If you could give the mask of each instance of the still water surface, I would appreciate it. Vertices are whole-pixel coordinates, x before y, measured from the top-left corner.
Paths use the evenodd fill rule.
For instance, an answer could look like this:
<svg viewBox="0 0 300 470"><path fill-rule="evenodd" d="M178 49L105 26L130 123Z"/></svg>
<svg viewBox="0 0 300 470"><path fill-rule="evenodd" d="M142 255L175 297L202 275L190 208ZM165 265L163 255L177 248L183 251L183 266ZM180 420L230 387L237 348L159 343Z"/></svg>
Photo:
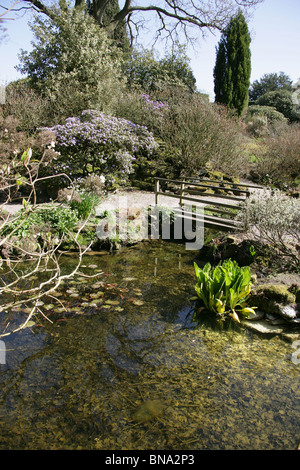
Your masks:
<svg viewBox="0 0 300 470"><path fill-rule="evenodd" d="M6 364L0 365L1 400L0 405L0 449L193 450L295 449L300 438L299 377L300 366L291 361L292 346L276 337L270 338L260 337L247 330L234 328L225 329L193 318L195 281L193 262L201 263L194 252L186 251L184 246L158 242L120 251L113 255L86 256L83 269L88 274L104 271L98 279L73 281L63 286L58 299L67 306L68 312L61 311L59 302L55 300L46 313L53 323L39 317L34 325L5 338Z"/></svg>

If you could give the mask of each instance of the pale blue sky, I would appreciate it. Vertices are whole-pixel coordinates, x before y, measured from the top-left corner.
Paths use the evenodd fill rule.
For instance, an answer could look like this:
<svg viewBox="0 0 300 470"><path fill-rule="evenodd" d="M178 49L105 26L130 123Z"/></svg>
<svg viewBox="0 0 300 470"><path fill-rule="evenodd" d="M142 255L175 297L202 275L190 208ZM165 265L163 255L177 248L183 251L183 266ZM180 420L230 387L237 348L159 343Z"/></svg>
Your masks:
<svg viewBox="0 0 300 470"><path fill-rule="evenodd" d="M278 73L283 70L295 83L300 77L300 0L266 0L256 8L252 16L248 21L248 25L252 39L251 45L252 67L251 82L262 77L266 73ZM3 84L22 76L13 68L19 63L18 56L20 49L31 50L31 32L27 24L31 15L28 13L21 18L6 21L7 35L6 40L0 43L0 80ZM188 50L188 54L191 58L191 66L197 81L198 89L209 94L212 100L214 98L213 87L213 70L215 62L215 50L221 35L217 33L216 36L210 35L197 46L196 51ZM12 4L14 0L0 0L0 5L7 6ZM8 17L16 16L9 13Z"/></svg>

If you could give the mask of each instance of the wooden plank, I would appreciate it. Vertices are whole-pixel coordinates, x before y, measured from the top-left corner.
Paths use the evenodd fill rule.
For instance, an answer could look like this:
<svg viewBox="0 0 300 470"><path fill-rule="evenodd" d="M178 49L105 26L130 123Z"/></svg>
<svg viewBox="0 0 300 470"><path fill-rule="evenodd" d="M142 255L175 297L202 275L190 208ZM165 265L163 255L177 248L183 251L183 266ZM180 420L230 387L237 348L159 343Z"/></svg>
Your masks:
<svg viewBox="0 0 300 470"><path fill-rule="evenodd" d="M237 203L236 205L232 204L227 204L217 201L208 201L204 199L188 197L189 196L183 196L182 199L189 201L201 203L205 205L209 203L217 206L235 209L240 209L240 207ZM159 192L156 194L179 199L180 199L180 196L172 193ZM209 195L210 197L213 195Z"/></svg>
<svg viewBox="0 0 300 470"><path fill-rule="evenodd" d="M184 211L182 212L178 209L174 211L175 215L182 218L187 218L191 220L208 222L212 222L229 226L237 227L238 226L242 224L232 219L228 219L220 217L212 216L195 212L188 212Z"/></svg>
<svg viewBox="0 0 300 470"><path fill-rule="evenodd" d="M197 183L186 180L188 179L182 180L176 180L159 177L154 177L154 180L156 180L179 184L187 184L187 183L191 184L195 186L203 186L207 181L207 183L211 183L215 182L220 184L221 183L236 186L232 189L238 190L237 186L247 187L249 186L250 188L250 185L243 183L235 183L229 182L222 180L204 180L206 179L200 180L199 178L199 181L203 181L201 183ZM245 190L241 190L239 191L248 192ZM226 189L226 188L222 187L219 189ZM231 188L227 188L229 191L230 189ZM252 187L256 187L258 186L254 186Z"/></svg>
<svg viewBox="0 0 300 470"><path fill-rule="evenodd" d="M247 199L243 198L234 196L215 193L214 194L210 193L207 193L199 191L193 190L194 194L201 194L201 196L208 197L214 197L226 199L230 200L234 200L238 201L243 202ZM187 187L185 192L190 193ZM217 189L223 189L221 188L214 188Z"/></svg>
<svg viewBox="0 0 300 470"><path fill-rule="evenodd" d="M231 217L235 217L236 215L236 214L223 209L218 208L214 207L209 207L205 206L205 211L209 211L211 212L223 214L227 215Z"/></svg>
<svg viewBox="0 0 300 470"><path fill-rule="evenodd" d="M216 229L222 231L234 231L241 230L242 226L236 225L232 223L231 224L224 222L219 221L217 217L213 220L207 219L204 216L204 219L195 219L194 217L190 217L183 215L178 214L178 217L182 219L182 220L187 219L204 223L204 227Z"/></svg>
<svg viewBox="0 0 300 470"><path fill-rule="evenodd" d="M179 206L183 206L173 209L176 216L183 219L187 219L193 221L199 221L203 223L205 227L223 231L234 231L243 229L242 224L233 218L237 215L229 211L231 209L240 210L242 202L246 201L245 197L228 196L227 194L206 194L198 190L197 187L211 188L217 190L219 189L225 192L233 191L250 196L248 189L243 190L238 188L239 184L225 181L207 180L198 180L202 183L195 183L195 178L183 178L185 181L155 177L155 199L157 204L158 195L162 195L167 197L171 197L179 200ZM156 181L162 181L170 183L174 183L180 187L179 194L160 191ZM203 212L191 211L186 211L184 208L184 201L192 202L195 209L201 205ZM199 194L201 197L184 196L183 190L188 193ZM215 186L208 184L213 182L225 184L230 187L219 186ZM241 186L247 188L251 186L241 182ZM221 217L217 215L218 213L229 217ZM212 215L206 213L208 211L212 212ZM193 188L187 188L187 185L191 186ZM229 201L235 201L235 204ZM259 187L252 185L256 188Z"/></svg>
<svg viewBox="0 0 300 470"><path fill-rule="evenodd" d="M213 189L217 190L228 191L226 192L232 191L236 191L234 192L249 194L249 191L247 190L243 190L236 188L230 187L230 188L222 186L216 186L203 183L200 183L196 185L195 184L191 182L187 182L186 185L186 190L189 191L189 186L188 188L187 184L191 186L201 187ZM197 189L195 189L190 188L194 191Z"/></svg>
<svg viewBox="0 0 300 470"><path fill-rule="evenodd" d="M212 180L203 178L195 178L196 181L201 181L206 182L204 181L210 182L214 182L219 183L221 182L225 184L230 184L234 186L249 187L249 188L264 189L264 187L259 185L252 184L246 183L238 183L232 182L225 180ZM186 183L187 181L189 179L193 179L194 181L194 178L187 178Z"/></svg>

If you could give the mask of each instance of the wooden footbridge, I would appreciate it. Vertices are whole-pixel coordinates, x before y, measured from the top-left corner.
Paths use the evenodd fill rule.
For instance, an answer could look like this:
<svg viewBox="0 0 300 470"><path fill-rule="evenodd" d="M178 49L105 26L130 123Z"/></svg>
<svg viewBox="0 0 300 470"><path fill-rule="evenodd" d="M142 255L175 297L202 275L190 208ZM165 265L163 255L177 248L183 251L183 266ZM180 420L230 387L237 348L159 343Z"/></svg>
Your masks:
<svg viewBox="0 0 300 470"><path fill-rule="evenodd" d="M232 182L225 180L217 180L201 178L187 177L177 180L155 177L154 189L155 195L155 205L159 205L159 196L161 195L179 199L179 207L174 209L175 215L185 219L187 218L204 223L204 227L215 229L221 231L237 231L242 229L241 223L235 220L236 216L242 205L250 195L251 188L262 189L260 186L243 183Z"/></svg>

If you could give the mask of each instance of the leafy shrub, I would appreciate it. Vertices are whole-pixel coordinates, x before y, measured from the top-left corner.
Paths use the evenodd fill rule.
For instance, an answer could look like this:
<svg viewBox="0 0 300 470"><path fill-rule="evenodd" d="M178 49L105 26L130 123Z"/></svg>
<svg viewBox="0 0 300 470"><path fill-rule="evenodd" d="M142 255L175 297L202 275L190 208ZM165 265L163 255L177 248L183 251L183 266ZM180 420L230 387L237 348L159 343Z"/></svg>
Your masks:
<svg viewBox="0 0 300 470"><path fill-rule="evenodd" d="M300 244L300 199L292 198L278 190L271 192L266 190L257 195L253 196L247 199L238 215L238 219L244 223L245 230L248 231L252 238L262 242L271 244L277 251L279 255L288 257L291 265L298 269L300 268L300 260L299 256Z"/></svg>
<svg viewBox="0 0 300 470"><path fill-rule="evenodd" d="M255 80L251 85L249 91L249 98L251 101L255 101L261 96L265 94L270 91L283 90L287 90L291 91L293 82L288 75L283 72L279 72L279 74L275 73L264 74L259 80Z"/></svg>
<svg viewBox="0 0 300 470"><path fill-rule="evenodd" d="M277 111L275 107L268 106L264 106L254 105L249 107L247 110L246 117L246 121L254 117L252 116L262 116L267 118L268 122L272 123L276 121L287 122L287 120L285 116L281 113Z"/></svg>
<svg viewBox="0 0 300 470"><path fill-rule="evenodd" d="M179 87L169 85L158 91L143 96L137 91L132 91L121 99L117 116L123 116L139 124L144 123L153 133L160 145L149 159L146 155L143 162L137 160L133 166L148 166L149 176L153 178L155 169L162 174L156 173L157 176L173 175L176 168L176 178L181 174L194 174L207 165L212 168L237 175L246 173L247 160L243 155L244 140L242 130L238 121L230 116L224 107L209 103L205 95L197 93L192 94ZM143 173L143 169L139 168L139 174Z"/></svg>
<svg viewBox="0 0 300 470"><path fill-rule="evenodd" d="M161 130L163 120L167 118L169 106L167 100L162 100L157 98L156 95L151 93L147 94L138 89L131 89L121 97L118 103L118 107L115 112L115 116L129 120L139 125L146 126L148 130L154 133L155 137L159 137Z"/></svg>
<svg viewBox="0 0 300 470"><path fill-rule="evenodd" d="M49 99L53 111L56 115L65 117L79 113L83 109L94 107L98 109L109 111L116 105L121 94L124 89L124 82L121 71L121 51L113 45L108 35L90 15L86 14L85 9L79 8L67 10L52 7L52 18L36 16L31 27L34 37L32 52L22 51L20 55L21 65L17 67L20 72L29 76L37 89Z"/></svg>
<svg viewBox="0 0 300 470"><path fill-rule="evenodd" d="M251 290L251 273L249 267L239 267L236 261L229 259L213 267L208 262L201 270L195 262L194 265L197 282L195 289L198 296L202 301L208 311L216 314L222 318L229 316L239 323L240 320L238 314L239 312L243 317L254 311L246 306L246 302ZM237 307L240 310L236 311Z"/></svg>
<svg viewBox="0 0 300 470"><path fill-rule="evenodd" d="M284 89L279 89L281 90L270 91L259 97L256 102L257 105L272 107L275 107L277 111L281 113L288 119L292 122L299 121L300 115L292 99L292 92L288 90Z"/></svg>
<svg viewBox="0 0 300 470"><path fill-rule="evenodd" d="M179 86L191 92L195 91L196 80L189 64L189 59L185 51L185 47L177 43L173 45L172 51L164 57L159 59L155 55L154 50L137 49L133 49L130 59L124 63L124 72L130 87L140 87L143 91L148 93L152 91L156 92L162 89L167 85L172 85Z"/></svg>

